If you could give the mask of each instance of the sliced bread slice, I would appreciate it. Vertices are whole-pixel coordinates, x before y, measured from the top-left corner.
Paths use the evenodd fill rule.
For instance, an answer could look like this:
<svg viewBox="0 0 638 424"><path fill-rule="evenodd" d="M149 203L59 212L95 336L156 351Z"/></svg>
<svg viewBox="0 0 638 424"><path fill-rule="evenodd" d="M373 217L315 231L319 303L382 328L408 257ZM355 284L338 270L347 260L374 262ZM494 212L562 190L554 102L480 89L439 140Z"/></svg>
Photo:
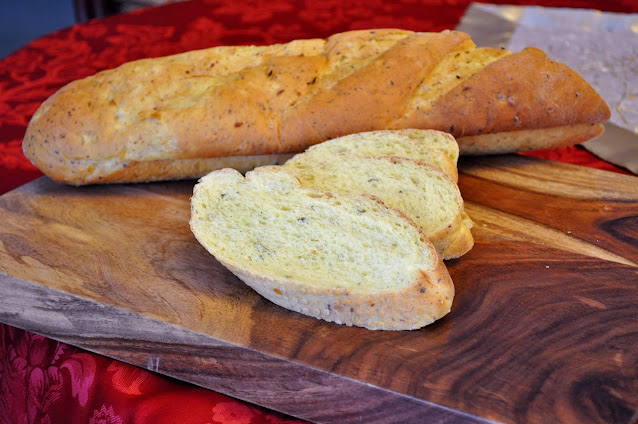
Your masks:
<svg viewBox="0 0 638 424"><path fill-rule="evenodd" d="M267 167L248 172L245 178L237 171L230 169L215 171L202 178L194 188L190 226L196 238L218 261L265 298L280 306L324 320L374 329L395 330L416 329L433 322L449 312L454 294L453 282L439 255L423 233L412 221L372 196L339 194L301 187L298 179L276 167Z"/></svg>
<svg viewBox="0 0 638 424"><path fill-rule="evenodd" d="M376 196L389 206L401 211L419 225L444 259L456 258L466 253L473 245L473 238L470 229L473 223L464 210L463 200L456 183L440 170L413 159L391 156L368 157L350 153L339 153L309 167L300 168L293 165L284 164L283 168L297 175L303 186L348 194L365 193Z"/></svg>
<svg viewBox="0 0 638 424"><path fill-rule="evenodd" d="M458 178L457 163L459 155L459 148L457 142L450 134L434 130L406 129L402 130L383 130L358 133L333 139L310 147L304 153L296 155L286 163L289 168L307 168L336 154L347 152L355 153L364 156L401 156L425 162L441 170L452 178L456 182Z"/></svg>

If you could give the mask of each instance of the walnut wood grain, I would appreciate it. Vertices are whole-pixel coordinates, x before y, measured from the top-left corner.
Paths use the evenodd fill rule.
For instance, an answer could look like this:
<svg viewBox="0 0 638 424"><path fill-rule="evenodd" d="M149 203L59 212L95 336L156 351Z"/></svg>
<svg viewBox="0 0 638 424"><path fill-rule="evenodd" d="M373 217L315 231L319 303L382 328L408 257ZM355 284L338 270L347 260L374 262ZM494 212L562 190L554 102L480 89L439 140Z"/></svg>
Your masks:
<svg viewBox="0 0 638 424"><path fill-rule="evenodd" d="M85 187L67 187L43 178L0 197L0 291L1 321L311 421L331 423L451 422L628 423L638 410L638 193L637 178L517 156L462 159L459 184L475 226L475 246L465 257L447 262L457 290L451 314L419 331L383 332L340 326L287 311L261 298L219 265L195 240L188 228L189 203L193 182Z"/></svg>
<svg viewBox="0 0 638 424"><path fill-rule="evenodd" d="M432 423L484 423L488 421L399 394L379 390L339 376L225 342L212 337L136 314L8 276L0 275L0 282L6 295L0 315L2 321L98 353L205 387L251 402L319 422L350 423L360 422L361 410L365 408L366 423L386 423L389 416L398 422L421 423L423 416L428 416ZM319 401L330 408L317 407Z"/></svg>

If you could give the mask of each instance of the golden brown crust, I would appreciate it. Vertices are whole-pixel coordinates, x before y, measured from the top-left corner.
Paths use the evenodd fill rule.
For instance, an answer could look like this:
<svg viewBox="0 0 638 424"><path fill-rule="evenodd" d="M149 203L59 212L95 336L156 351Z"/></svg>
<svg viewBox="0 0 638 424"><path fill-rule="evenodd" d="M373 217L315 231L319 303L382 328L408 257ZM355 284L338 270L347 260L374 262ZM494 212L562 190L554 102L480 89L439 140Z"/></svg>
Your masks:
<svg viewBox="0 0 638 424"><path fill-rule="evenodd" d="M289 149L279 144L279 123L281 114L301 98L308 95L309 84L326 64L326 58L322 56L271 57L265 63L240 72L236 80L219 88L214 95L203 97L201 103L192 108L166 111L165 121L170 127L170 132L178 142L177 148L182 156L189 158L260 154L286 153Z"/></svg>
<svg viewBox="0 0 638 424"><path fill-rule="evenodd" d="M602 122L609 119L610 113L608 106L588 83L565 65L549 59L543 52L535 48L527 48L520 52L505 56L486 67L435 101L430 108L409 111L404 118L394 123L393 128L425 127L449 132L457 138L476 135Z"/></svg>
<svg viewBox="0 0 638 424"><path fill-rule="evenodd" d="M410 95L444 55L471 42L466 34L454 32L438 33L416 33L405 37L366 66L336 83L333 87L315 92L312 96L305 98L286 114L281 125L280 137L283 145L296 151L325 140L349 134L387 128L392 120L404 113Z"/></svg>
<svg viewBox="0 0 638 424"><path fill-rule="evenodd" d="M290 86L294 81L301 89L307 85L303 77L306 72L315 75L326 59L321 54L325 40L302 40L286 44L261 47L219 47L160 58L135 61L68 84L44 102L33 117L25 135L23 149L27 157L39 168L53 179L72 184L84 184L125 181L125 175L135 176L135 181L155 181L163 173L173 178L191 178L190 174L180 176L179 169L185 159L205 159L229 156L281 153L276 138L278 128L273 129L272 116L281 112L268 110L275 106L284 108L299 95ZM170 161L175 161L175 171L167 170ZM133 172L124 168L133 164L139 171ZM269 84L263 84L264 77L268 78ZM270 97L280 98L277 104Z"/></svg>
<svg viewBox="0 0 638 424"><path fill-rule="evenodd" d="M448 225L445 229L441 230L434 234L430 234L428 237L431 242L437 249L444 260L459 258L474 247L474 239L470 230L473 226L473 222L463 207L452 223Z"/></svg>
<svg viewBox="0 0 638 424"><path fill-rule="evenodd" d="M134 181L192 178L192 168L184 167L184 160L201 160L219 157L295 153L326 139L351 133L391 128L439 128L460 138L508 132L507 152L521 150L524 140L512 136L516 131L597 124L609 118L609 108L584 80L564 65L548 59L543 52L533 48L500 57L484 50L486 57L493 56L489 64L442 93L420 89L422 83L434 84L427 76L438 63L477 50L466 34L450 31L439 33L418 33L387 29L345 32L323 40L299 40L286 44L267 46L219 47L155 59L138 60L67 85L43 103L28 126L23 145L24 153L38 168L55 180L76 184ZM433 101L411 103L414 93L437 93ZM584 142L593 132L589 130L570 138ZM484 154L495 150L486 141ZM556 141L555 145L564 145L565 139Z"/></svg>

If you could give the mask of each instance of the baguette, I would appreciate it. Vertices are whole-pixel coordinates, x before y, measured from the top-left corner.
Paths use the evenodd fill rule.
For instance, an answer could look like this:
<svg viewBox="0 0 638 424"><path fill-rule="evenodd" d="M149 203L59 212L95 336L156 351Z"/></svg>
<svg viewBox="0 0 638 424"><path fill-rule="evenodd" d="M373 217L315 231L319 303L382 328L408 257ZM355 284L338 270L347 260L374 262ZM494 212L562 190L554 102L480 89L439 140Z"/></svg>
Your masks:
<svg viewBox="0 0 638 424"><path fill-rule="evenodd" d="M404 215L371 196L339 194L301 187L299 181L291 174L270 168L259 168L243 176L233 168L214 171L200 180L195 186L191 202L191 228L198 241L223 265L262 296L280 306L327 321L372 329L395 330L418 329L449 313L454 294L454 287L448 271L437 252L419 228Z"/></svg>
<svg viewBox="0 0 638 424"><path fill-rule="evenodd" d="M309 167L297 167L294 160L280 167L298 176L302 186L349 194L364 193L374 195L389 206L399 210L416 223L423 231L444 259L459 258L473 247L473 239L470 229L473 223L464 210L463 200L456 184L449 177L439 170L424 163L403 157L391 156L367 157L349 153L340 153Z"/></svg>
<svg viewBox="0 0 638 424"><path fill-rule="evenodd" d="M53 179L75 185L114 182L133 182L200 177L213 169L226 166L229 157L240 157L237 161L247 168L254 164L278 163L286 159L280 155L302 152L310 146L335 137L372 130L416 128L435 129L450 133L458 139L461 154L502 153L579 143L602 133L602 122L609 118L609 108L592 87L573 71L532 47L516 53L490 48L476 48L468 35L460 32L422 33L391 29L348 31L323 39L300 40L268 46L215 47L165 57L133 61L68 84L44 102L35 113L27 129L23 145L24 153L38 168Z"/></svg>

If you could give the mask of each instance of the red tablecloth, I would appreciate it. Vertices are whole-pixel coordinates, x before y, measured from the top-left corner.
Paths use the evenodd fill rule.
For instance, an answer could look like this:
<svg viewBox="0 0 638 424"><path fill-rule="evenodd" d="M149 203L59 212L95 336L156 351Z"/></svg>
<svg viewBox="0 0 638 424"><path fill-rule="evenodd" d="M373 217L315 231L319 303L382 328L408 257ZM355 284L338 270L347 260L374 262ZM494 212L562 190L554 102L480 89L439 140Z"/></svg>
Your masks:
<svg viewBox="0 0 638 424"><path fill-rule="evenodd" d="M301 38L323 37L346 30L381 27L393 27L419 31L438 31L455 28L470 0L245 0L196 0L143 10L74 26L36 40L0 62L0 195L42 175L21 153L21 142L29 119L42 101L68 82L134 59L164 55L225 44L269 44ZM232 423L236 424L301 422L292 418L91 353L0 323L0 424L7 423ZM582 0L498 1L492 3L529 4L590 8L619 12L638 12L638 2L634 0ZM571 148L529 153L536 156L620 172L624 171L600 160L578 146ZM318 400L318 408L327 407Z"/></svg>

